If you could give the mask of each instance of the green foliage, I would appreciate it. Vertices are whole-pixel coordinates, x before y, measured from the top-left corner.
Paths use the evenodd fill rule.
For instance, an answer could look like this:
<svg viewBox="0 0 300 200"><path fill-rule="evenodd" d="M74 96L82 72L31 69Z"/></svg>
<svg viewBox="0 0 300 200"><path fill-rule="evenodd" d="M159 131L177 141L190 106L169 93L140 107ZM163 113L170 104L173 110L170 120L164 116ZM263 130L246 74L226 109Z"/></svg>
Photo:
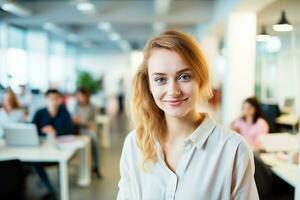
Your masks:
<svg viewBox="0 0 300 200"><path fill-rule="evenodd" d="M96 92L99 88L98 82L94 79L90 73L86 71L79 71L77 75L77 79L76 84L77 88L83 88L87 90L92 94Z"/></svg>

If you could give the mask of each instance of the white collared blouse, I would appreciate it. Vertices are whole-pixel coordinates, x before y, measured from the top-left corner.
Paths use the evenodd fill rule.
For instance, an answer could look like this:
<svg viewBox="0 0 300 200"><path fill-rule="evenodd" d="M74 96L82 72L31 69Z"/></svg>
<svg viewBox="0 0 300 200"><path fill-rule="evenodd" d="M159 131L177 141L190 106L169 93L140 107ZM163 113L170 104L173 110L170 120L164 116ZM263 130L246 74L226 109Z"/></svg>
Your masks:
<svg viewBox="0 0 300 200"><path fill-rule="evenodd" d="M124 144L120 162L120 172L121 176L119 184L118 200L197 200L227 200L231 199L248 200L254 200L259 199L254 178L254 165L253 154L241 136L230 130L224 128L219 125L207 115L203 121L185 141L182 154L176 169L176 173L169 169L165 163L163 153L157 141L158 162L154 163L148 171L143 170L141 166L142 158L142 154L136 143L136 132L132 131L127 137Z"/></svg>

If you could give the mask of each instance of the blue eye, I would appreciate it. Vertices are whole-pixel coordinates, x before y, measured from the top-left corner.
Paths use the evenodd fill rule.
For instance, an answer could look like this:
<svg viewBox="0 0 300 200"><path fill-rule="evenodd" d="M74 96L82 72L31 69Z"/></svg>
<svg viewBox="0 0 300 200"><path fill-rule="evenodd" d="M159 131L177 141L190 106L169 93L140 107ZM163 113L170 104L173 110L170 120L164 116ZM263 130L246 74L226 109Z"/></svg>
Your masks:
<svg viewBox="0 0 300 200"><path fill-rule="evenodd" d="M191 75L187 74L182 74L181 77L180 75L178 79L181 80L186 81L190 79L191 77Z"/></svg>
<svg viewBox="0 0 300 200"><path fill-rule="evenodd" d="M158 77L154 79L155 82L159 84L162 84L166 82L166 78L162 77Z"/></svg>

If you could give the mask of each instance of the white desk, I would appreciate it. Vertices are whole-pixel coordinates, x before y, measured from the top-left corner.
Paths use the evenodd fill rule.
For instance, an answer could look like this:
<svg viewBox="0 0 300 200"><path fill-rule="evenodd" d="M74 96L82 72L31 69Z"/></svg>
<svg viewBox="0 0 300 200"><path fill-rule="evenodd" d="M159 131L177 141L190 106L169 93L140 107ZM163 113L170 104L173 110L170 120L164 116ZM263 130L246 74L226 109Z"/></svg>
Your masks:
<svg viewBox="0 0 300 200"><path fill-rule="evenodd" d="M283 114L276 118L276 122L277 124L291 126L294 133L296 133L297 129L297 125L299 122L299 117L296 116L291 114Z"/></svg>
<svg viewBox="0 0 300 200"><path fill-rule="evenodd" d="M3 145L5 144L1 140L0 149L0 160L5 160L18 159L25 162L57 162L59 166L60 193L60 200L69 200L68 174L68 161L70 160L77 150L79 150L80 156L80 170L79 175L78 184L82 186L87 186L91 183L91 178L90 139L84 136L80 136L76 141L58 145L59 146L47 143L43 143L40 147L11 147Z"/></svg>
<svg viewBox="0 0 300 200"><path fill-rule="evenodd" d="M295 199L300 200L300 166L287 161L279 159L276 152L286 151L287 152L296 152L299 146L299 135L293 135L285 133L273 133L275 134L264 135L261 139L262 148L268 149L272 151L267 153L260 154L260 158L261 158L263 162L271 167L272 172L295 188Z"/></svg>
<svg viewBox="0 0 300 200"><path fill-rule="evenodd" d="M262 153L264 154L260 154L260 157L264 163L270 166L271 166L271 170L279 177L288 183L292 186L296 188L300 176L299 171L300 173L298 165L290 163L286 161L283 161L277 158L276 154L272 153Z"/></svg>

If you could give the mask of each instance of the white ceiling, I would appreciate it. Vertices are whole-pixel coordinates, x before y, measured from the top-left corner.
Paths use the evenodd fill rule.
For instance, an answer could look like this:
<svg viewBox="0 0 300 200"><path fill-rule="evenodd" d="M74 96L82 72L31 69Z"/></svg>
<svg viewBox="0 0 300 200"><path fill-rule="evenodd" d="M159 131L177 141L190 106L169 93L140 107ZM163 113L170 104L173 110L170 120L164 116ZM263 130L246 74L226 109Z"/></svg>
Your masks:
<svg viewBox="0 0 300 200"><path fill-rule="evenodd" d="M19 6L33 13L26 17L20 17L1 11L0 16L3 21L11 24L27 28L42 29L46 23L53 23L61 32L55 34L67 39L70 34L77 36L71 40L81 44L88 41L103 49L112 48L120 49L119 45L114 41L110 41L108 31L101 30L96 26L101 22L110 22L112 27L112 31L119 33L122 39L128 41L133 48L140 48L156 31L153 26L158 23L165 25L165 29L172 29L183 30L194 34L200 30L205 30L211 28L215 24L220 24L231 10L239 6L245 8L255 8L258 13L258 24L274 24L278 19L282 5L275 0L171 0L90 0L96 7L96 12L92 14L83 13L76 9L78 0L14 0ZM287 16L291 22L299 24L300 19L299 15L300 5L300 0L284 0L283 6L287 12ZM0 0L1 5L5 0Z"/></svg>
<svg viewBox="0 0 300 200"><path fill-rule="evenodd" d="M97 0L91 1L96 7L96 12L91 14L83 13L76 9L76 1L72 0L15 0L19 5L31 11L31 15L27 17L20 17L6 14L2 14L2 18L8 23L18 26L36 28L42 28L45 23L52 23L63 30L63 35L67 36L69 32L77 35L80 42L89 41L104 46L108 46L112 43L108 37L108 33L97 28L98 22L110 22L112 26L113 31L119 33L123 39L129 42L131 46L138 47L143 46L146 41L156 32L153 28L153 23L163 23L167 29L171 28L175 29L184 30L193 33L196 27L209 22L212 16L212 12L215 0Z"/></svg>

